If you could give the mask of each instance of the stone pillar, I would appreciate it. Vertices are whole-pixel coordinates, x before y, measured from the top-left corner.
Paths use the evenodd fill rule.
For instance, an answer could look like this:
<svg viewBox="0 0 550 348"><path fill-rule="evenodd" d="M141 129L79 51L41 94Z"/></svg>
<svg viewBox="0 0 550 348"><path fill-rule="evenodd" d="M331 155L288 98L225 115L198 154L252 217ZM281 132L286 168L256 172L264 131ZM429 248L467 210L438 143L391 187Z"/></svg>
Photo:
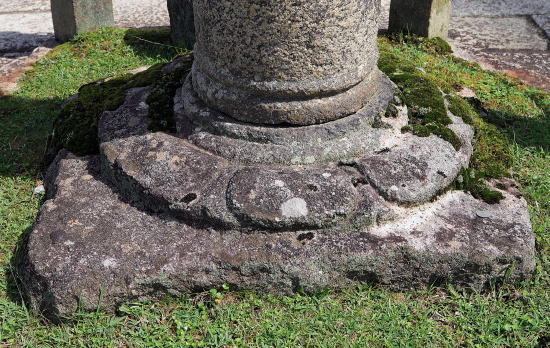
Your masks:
<svg viewBox="0 0 550 348"><path fill-rule="evenodd" d="M194 89L203 101L211 107L242 121L265 124L282 124L307 125L326 122L353 114L368 102L373 80L378 77L377 20L380 9L380 0L326 0L296 1L246 0L220 1L194 0L196 40L195 61L192 74Z"/></svg>
<svg viewBox="0 0 550 348"><path fill-rule="evenodd" d="M193 49L195 42L194 13L193 15L193 0L168 0L167 4L170 18L171 34L171 39L173 43L180 46L184 46L189 49Z"/></svg>
<svg viewBox="0 0 550 348"><path fill-rule="evenodd" d="M113 13L112 0L51 0L51 8L55 34L56 39L61 42L67 41L77 34L87 31L103 27L110 27L114 26L114 18Z"/></svg>
<svg viewBox="0 0 550 348"><path fill-rule="evenodd" d="M436 36L447 40L452 4L452 0L392 0L390 9L389 32L403 32L431 38Z"/></svg>

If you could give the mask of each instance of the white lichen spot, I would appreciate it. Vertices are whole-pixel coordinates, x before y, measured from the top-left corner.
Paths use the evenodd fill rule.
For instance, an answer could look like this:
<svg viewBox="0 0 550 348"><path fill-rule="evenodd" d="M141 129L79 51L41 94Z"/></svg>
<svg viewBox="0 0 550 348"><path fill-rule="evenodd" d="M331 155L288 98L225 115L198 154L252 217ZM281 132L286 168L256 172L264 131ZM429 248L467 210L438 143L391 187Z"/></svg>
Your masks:
<svg viewBox="0 0 550 348"><path fill-rule="evenodd" d="M115 259L113 258L108 258L104 260L103 259L102 265L106 268L115 268L117 265L117 263Z"/></svg>
<svg viewBox="0 0 550 348"><path fill-rule="evenodd" d="M330 173L324 173L321 175L325 178L329 178L333 175Z"/></svg>
<svg viewBox="0 0 550 348"><path fill-rule="evenodd" d="M279 180L275 180L274 183L275 186L280 187L284 187L285 185L285 183L283 181Z"/></svg>
<svg viewBox="0 0 550 348"><path fill-rule="evenodd" d="M307 216L309 212L307 206L307 204L305 200L301 198L293 198L281 204L281 213L284 217L289 218L296 218L303 217Z"/></svg>
<svg viewBox="0 0 550 348"><path fill-rule="evenodd" d="M307 164L311 164L315 163L316 160L314 156L307 156L306 158L305 156L304 163Z"/></svg>

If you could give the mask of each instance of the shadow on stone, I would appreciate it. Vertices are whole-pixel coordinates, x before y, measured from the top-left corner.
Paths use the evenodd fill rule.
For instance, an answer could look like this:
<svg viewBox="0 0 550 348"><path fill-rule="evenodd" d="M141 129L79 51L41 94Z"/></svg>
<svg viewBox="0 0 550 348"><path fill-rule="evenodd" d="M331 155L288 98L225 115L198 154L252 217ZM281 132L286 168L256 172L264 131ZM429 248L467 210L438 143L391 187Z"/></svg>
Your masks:
<svg viewBox="0 0 550 348"><path fill-rule="evenodd" d="M56 43L53 34L33 34L9 31L0 31L0 54L31 51L37 47L43 46L52 48Z"/></svg>

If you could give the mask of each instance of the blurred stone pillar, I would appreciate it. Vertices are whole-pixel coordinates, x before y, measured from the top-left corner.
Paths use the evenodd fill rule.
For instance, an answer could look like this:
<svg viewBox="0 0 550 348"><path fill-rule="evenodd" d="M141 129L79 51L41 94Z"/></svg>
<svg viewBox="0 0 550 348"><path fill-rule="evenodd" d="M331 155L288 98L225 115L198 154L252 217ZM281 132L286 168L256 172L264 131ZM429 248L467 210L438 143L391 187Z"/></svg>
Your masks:
<svg viewBox="0 0 550 348"><path fill-rule="evenodd" d="M452 4L452 0L392 0L390 9L389 32L402 32L406 34L414 34L425 37L439 37L447 40Z"/></svg>
<svg viewBox="0 0 550 348"><path fill-rule="evenodd" d="M179 46L184 46L189 49L193 49L195 42L194 13L193 15L193 0L168 0L168 9L170 18L171 32L171 39L173 43Z"/></svg>
<svg viewBox="0 0 550 348"><path fill-rule="evenodd" d="M104 27L114 27L114 21L112 0L51 0L51 8L55 34L56 39L61 42L67 41L76 35L80 33Z"/></svg>

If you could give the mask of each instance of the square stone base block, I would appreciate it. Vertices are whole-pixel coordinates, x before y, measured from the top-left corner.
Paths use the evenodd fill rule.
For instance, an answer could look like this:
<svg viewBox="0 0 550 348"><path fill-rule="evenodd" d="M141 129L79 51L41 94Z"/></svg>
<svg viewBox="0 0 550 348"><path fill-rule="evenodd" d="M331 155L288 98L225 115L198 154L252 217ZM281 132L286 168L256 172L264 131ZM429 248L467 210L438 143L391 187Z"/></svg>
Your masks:
<svg viewBox="0 0 550 348"><path fill-rule="evenodd" d="M506 276L515 281L528 278L535 267L534 238L524 199L507 194L500 204L488 205L461 191L449 191L431 203L412 208L401 208L401 218L364 229L344 230L320 230L262 233L252 231L216 230L183 224L168 216L155 214L137 209L131 202L123 202L109 184L102 181L97 157L78 158L63 151L50 169L47 178L48 198L18 260L19 277L28 301L33 309L55 320L74 312L79 304L84 308L114 310L122 303L155 299L200 291L228 284L234 289L247 289L286 295L298 290L312 292L328 288L341 288L363 283L378 284L398 290L422 288L450 283L458 287L482 288Z"/></svg>

